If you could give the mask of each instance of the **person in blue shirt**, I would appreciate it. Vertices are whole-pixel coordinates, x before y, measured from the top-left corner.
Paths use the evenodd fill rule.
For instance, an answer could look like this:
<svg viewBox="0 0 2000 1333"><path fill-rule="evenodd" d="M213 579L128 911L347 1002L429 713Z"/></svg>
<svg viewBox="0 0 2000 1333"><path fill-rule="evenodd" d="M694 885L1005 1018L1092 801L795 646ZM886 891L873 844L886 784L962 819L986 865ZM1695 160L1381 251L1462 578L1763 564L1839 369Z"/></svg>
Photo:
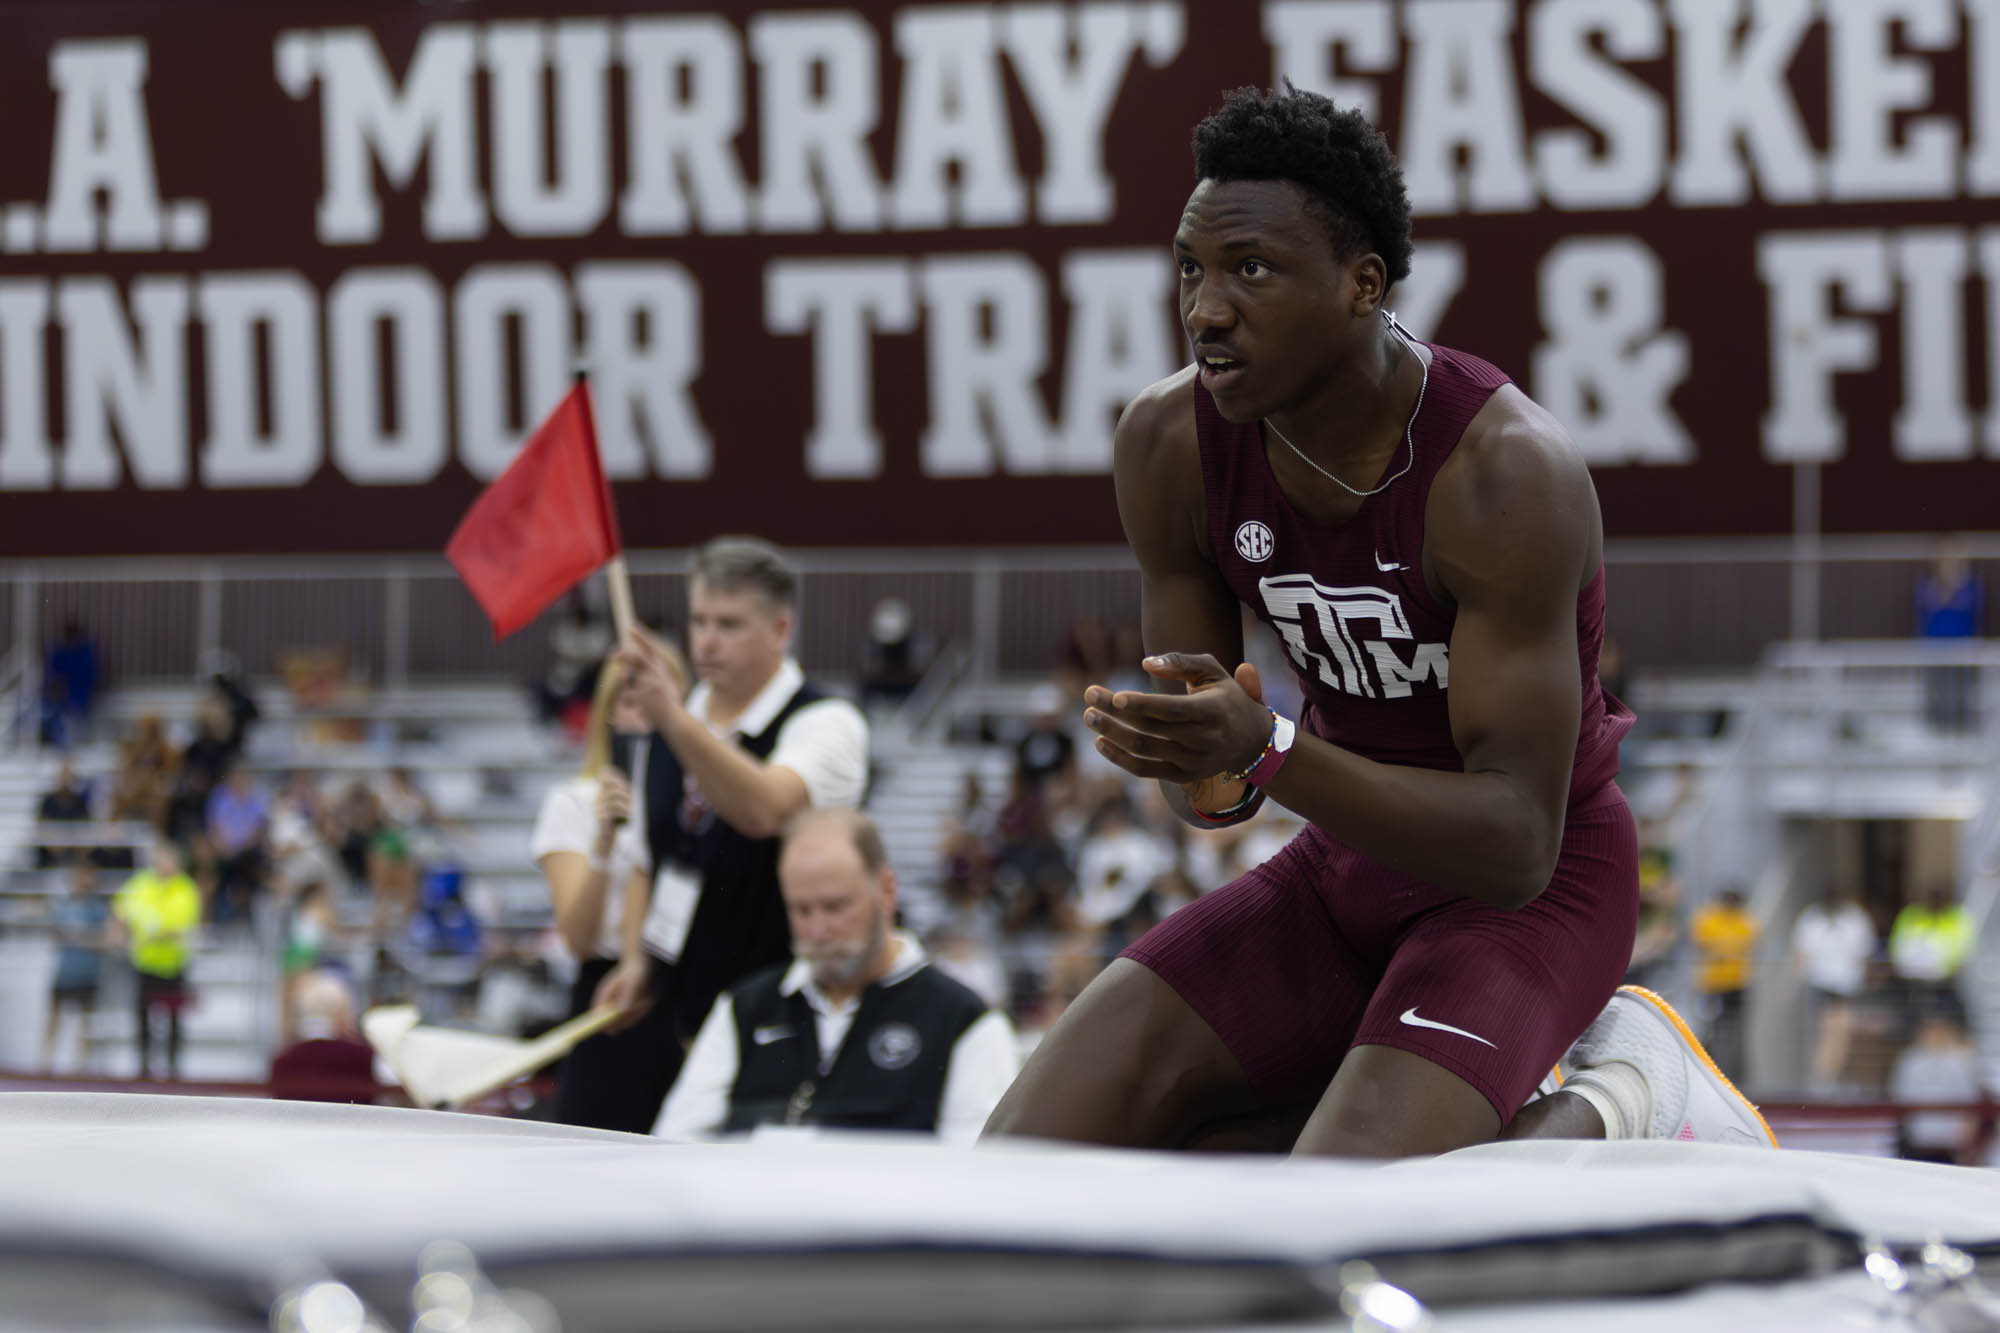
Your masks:
<svg viewBox="0 0 2000 1333"><path fill-rule="evenodd" d="M1980 637L1983 626L1983 587L1967 556L1955 543L1942 546L1933 567L1919 578L1915 591L1915 634L1923 639L1950 640ZM1969 663L1933 666L1925 672L1926 715L1932 725L1947 732L1968 731L1974 723L1976 670Z"/></svg>
<svg viewBox="0 0 2000 1333"><path fill-rule="evenodd" d="M80 622L73 618L64 621L58 641L50 648L44 666L44 703L42 735L43 743L66 748L85 739L85 730L99 684L99 665L96 644L85 632Z"/></svg>
<svg viewBox="0 0 2000 1333"><path fill-rule="evenodd" d="M50 923L57 945L57 960L51 990L42 1058L44 1072L52 1072L62 1016L67 1010L77 1016L79 1061L87 1064L89 1051L89 1021L97 1001L103 951L108 943L109 907L96 891L95 867L88 860L78 860L69 867L70 892L50 907Z"/></svg>

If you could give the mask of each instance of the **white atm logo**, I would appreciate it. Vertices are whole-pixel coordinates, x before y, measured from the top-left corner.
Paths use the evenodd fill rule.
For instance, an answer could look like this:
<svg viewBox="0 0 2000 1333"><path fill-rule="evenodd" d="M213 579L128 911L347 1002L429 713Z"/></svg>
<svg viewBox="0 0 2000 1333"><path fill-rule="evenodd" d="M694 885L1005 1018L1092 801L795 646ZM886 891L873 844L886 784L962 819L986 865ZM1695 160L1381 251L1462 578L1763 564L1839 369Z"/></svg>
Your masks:
<svg viewBox="0 0 2000 1333"><path fill-rule="evenodd" d="M1296 667L1344 693L1369 698L1403 698L1411 696L1415 687L1428 685L1440 693L1448 687L1448 644L1415 642L1409 663L1392 640L1414 641L1399 595L1374 587L1329 587L1304 574L1289 574L1259 579L1259 591ZM1316 629L1309 638L1307 625Z"/></svg>

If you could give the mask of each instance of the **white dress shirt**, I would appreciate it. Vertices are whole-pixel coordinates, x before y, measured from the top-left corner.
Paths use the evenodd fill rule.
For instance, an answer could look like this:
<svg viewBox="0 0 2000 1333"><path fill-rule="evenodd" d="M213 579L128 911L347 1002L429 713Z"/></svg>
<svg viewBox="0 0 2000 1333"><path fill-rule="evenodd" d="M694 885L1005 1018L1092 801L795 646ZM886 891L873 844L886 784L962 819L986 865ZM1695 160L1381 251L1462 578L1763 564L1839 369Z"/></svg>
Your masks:
<svg viewBox="0 0 2000 1333"><path fill-rule="evenodd" d="M728 1123L730 1100L739 1070L738 1042L732 997L726 990L718 999L699 1032L653 1129L654 1135L682 1142L710 1138L720 1134ZM959 1146L972 1144L1019 1069L1018 1047L1012 1026L1000 1010L987 1010L961 1034L951 1051L936 1130L939 1139ZM832 1068L859 1009L860 994L836 1004L812 983L809 963L796 959L780 983L781 995L803 994L814 1013L822 1075ZM894 937L898 952L893 968L875 985L892 986L918 972L928 962L920 942L901 930Z"/></svg>

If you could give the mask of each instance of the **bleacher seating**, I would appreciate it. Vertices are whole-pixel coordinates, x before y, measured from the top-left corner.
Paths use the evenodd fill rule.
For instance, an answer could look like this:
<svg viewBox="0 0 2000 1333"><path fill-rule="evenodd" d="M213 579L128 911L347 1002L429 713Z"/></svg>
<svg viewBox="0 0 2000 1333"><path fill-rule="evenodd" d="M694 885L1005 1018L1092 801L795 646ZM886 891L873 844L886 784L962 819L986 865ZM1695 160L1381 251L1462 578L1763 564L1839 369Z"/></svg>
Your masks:
<svg viewBox="0 0 2000 1333"><path fill-rule="evenodd" d="M294 768L320 774L329 787L344 776L367 777L397 766L410 768L444 819L453 861L467 873L467 893L483 910L485 926L504 935L532 934L547 926L548 910L542 880L527 856L529 832L544 791L573 770L577 758L561 741L533 723L527 703L516 686L488 681L450 681L344 699L322 708L301 708L275 685L253 691L262 714L247 741L243 759L254 776L271 786ZM275 923L265 922L257 932L208 929L190 970L198 999L186 1017L183 1074L192 1078L261 1079L275 1035ZM53 947L36 937L52 894L62 892L59 874L34 869L36 803L55 778L58 757L28 748L0 754L0 926L19 936L17 958L36 979L31 985L15 979L16 1004L29 1004L33 1020L8 1025L38 1041ZM205 692L202 686L152 683L119 691L105 698L93 741L70 756L80 774L102 784L117 768L116 738L134 718L152 712L183 732ZM134 1067L129 971L110 967L91 1034L94 1066L117 1073ZM146 830L97 827L97 835L142 846ZM11 1051L9 1064L29 1068L39 1051ZM366 922L366 905L349 900L354 923ZM62 840L88 835L69 827L56 832Z"/></svg>

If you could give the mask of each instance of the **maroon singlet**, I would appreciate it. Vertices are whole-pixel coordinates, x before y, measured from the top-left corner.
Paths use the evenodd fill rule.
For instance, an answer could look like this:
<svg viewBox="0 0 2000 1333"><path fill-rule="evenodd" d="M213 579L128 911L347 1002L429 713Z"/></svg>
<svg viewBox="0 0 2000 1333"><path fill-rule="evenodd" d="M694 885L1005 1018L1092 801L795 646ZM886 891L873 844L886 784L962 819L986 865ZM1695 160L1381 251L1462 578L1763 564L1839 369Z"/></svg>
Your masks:
<svg viewBox="0 0 2000 1333"><path fill-rule="evenodd" d="M1212 554L1228 586L1282 639L1307 701L1305 730L1378 762L1461 771L1448 717L1449 644L1454 614L1432 599L1421 570L1425 510L1433 481L1473 418L1508 377L1478 357L1431 345L1432 361L1420 409L1411 429L1415 460L1408 473L1364 501L1352 519L1330 528L1301 517L1286 501L1269 466L1259 424L1225 421L1198 380L1193 388ZM1602 568L1577 598L1578 669L1582 691L1580 725L1570 785L1572 806L1596 793L1616 775L1618 743L1635 721L1629 710L1599 687L1597 665L1604 631L1604 584ZM1399 450L1389 469L1400 468L1407 455Z"/></svg>

